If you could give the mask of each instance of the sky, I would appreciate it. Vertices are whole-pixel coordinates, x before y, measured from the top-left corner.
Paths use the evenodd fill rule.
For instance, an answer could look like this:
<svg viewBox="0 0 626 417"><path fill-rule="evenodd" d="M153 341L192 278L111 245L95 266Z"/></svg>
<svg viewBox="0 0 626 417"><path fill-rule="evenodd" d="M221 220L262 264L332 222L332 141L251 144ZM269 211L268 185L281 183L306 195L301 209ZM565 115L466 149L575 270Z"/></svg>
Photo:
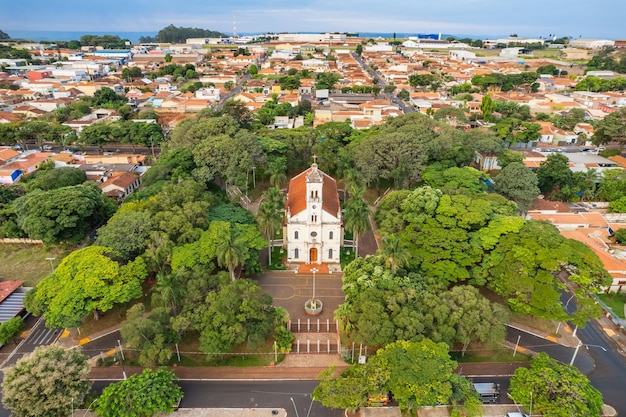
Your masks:
<svg viewBox="0 0 626 417"><path fill-rule="evenodd" d="M521 37L546 37L550 35L592 38L626 39L623 17L626 13L626 0L474 0L202 0L106 0L102 1L84 0L2 0L0 11L0 29L11 35L11 31L83 31L87 33L104 31L127 32L155 32L170 24L214 30L229 34L233 34L233 13L236 13L236 33L295 32L324 32L328 31L384 33L438 33L495 37L517 34Z"/></svg>

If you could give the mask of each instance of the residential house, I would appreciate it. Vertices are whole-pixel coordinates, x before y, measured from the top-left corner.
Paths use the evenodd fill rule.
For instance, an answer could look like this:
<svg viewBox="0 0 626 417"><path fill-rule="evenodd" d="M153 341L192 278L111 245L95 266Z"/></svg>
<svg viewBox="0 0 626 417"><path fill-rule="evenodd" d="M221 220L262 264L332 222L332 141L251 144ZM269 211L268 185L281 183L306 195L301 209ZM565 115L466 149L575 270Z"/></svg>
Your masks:
<svg viewBox="0 0 626 417"><path fill-rule="evenodd" d="M138 174L130 172L124 172L120 173L116 173L111 176L106 178L106 181L100 183L99 186L102 191L108 196L116 199L121 202L123 200L140 186L140 177Z"/></svg>

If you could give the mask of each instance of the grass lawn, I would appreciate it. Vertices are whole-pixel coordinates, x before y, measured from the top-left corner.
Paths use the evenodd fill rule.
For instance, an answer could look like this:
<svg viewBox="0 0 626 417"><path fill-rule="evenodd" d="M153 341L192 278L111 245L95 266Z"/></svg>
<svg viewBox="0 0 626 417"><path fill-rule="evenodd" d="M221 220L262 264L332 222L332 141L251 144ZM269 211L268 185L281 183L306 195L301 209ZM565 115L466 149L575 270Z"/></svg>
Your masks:
<svg viewBox="0 0 626 417"><path fill-rule="evenodd" d="M126 318L126 311L135 304L142 303L146 306L146 310L150 310L151 307L149 302L151 295L150 290L151 284L144 281L143 288L143 295L141 298L122 304L115 304L112 309L104 313L101 313L99 320L95 320L93 313L84 318L80 330L81 334L75 336L80 339L121 324Z"/></svg>
<svg viewBox="0 0 626 417"><path fill-rule="evenodd" d="M76 246L70 245L66 246L19 244L0 244L0 257L2 261L0 264L0 278L7 280L24 280L24 287L33 287L44 277L50 274L52 267L56 268L64 257L74 250ZM51 261L45 258L56 258Z"/></svg>
<svg viewBox="0 0 626 417"><path fill-rule="evenodd" d="M354 249L349 247L347 248L341 248L340 253L340 264L343 271L345 267L345 266L351 262L355 259L354 250Z"/></svg>
<svg viewBox="0 0 626 417"><path fill-rule="evenodd" d="M285 255L284 249L280 246L276 246L272 248L272 262L270 265L268 257L266 268L269 270L286 270L286 266L283 263L283 258Z"/></svg>
<svg viewBox="0 0 626 417"><path fill-rule="evenodd" d="M503 349L493 350L467 351L463 357L460 351L454 351L450 352L450 357L460 363L489 362L526 362L530 361L531 357L518 351L514 357L512 350L501 348Z"/></svg>
<svg viewBox="0 0 626 417"><path fill-rule="evenodd" d="M198 366L235 366L239 367L258 366L269 366L274 360L274 355L273 340L269 341L255 350L249 348L244 344L237 347L228 354L223 357L210 360L206 360L206 353L200 352L199 345L199 335L194 332L188 332L179 344L179 349L181 357L180 363L175 353L168 365L187 366L195 367ZM282 361L285 355L278 353L278 364Z"/></svg>
<svg viewBox="0 0 626 417"><path fill-rule="evenodd" d="M622 293L611 293L609 294L599 294L598 297L599 298L612 309L613 312L621 318L625 318L624 311L624 306L626 303L626 294Z"/></svg>

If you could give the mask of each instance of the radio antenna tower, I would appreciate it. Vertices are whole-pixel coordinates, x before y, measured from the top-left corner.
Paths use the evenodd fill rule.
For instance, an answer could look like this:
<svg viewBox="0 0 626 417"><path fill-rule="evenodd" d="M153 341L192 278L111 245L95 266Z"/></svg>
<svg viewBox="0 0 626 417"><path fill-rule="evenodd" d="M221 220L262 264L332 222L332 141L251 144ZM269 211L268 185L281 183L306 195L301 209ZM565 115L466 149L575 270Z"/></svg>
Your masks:
<svg viewBox="0 0 626 417"><path fill-rule="evenodd" d="M233 12L233 37L235 38L239 37L237 36L236 21L236 12Z"/></svg>

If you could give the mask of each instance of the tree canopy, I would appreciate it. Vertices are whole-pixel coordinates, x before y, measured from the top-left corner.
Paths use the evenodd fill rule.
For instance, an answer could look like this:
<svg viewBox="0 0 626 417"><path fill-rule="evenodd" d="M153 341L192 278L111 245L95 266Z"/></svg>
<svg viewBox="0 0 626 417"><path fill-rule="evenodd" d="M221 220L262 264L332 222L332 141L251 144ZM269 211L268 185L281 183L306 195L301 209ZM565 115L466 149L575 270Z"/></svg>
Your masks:
<svg viewBox="0 0 626 417"><path fill-rule="evenodd" d="M109 217L115 209L115 204L105 196L95 183L88 183L80 185L71 186L45 191L36 189L14 201L15 210L19 227L33 239L41 239L47 243L70 242L77 243L95 226Z"/></svg>
<svg viewBox="0 0 626 417"><path fill-rule="evenodd" d="M111 249L99 246L90 246L73 252L65 258L52 274L41 280L34 289L29 292L25 302L28 311L37 315L43 314L46 321L46 326L50 328L61 327L74 327L80 325L82 319L91 312L96 314L110 310L114 304L126 302L140 297L142 293L141 284L147 273L145 263L141 257L125 265L120 265L110 258Z"/></svg>
<svg viewBox="0 0 626 417"><path fill-rule="evenodd" d="M15 417L55 417L63 415L68 415L82 403L90 388L90 383L85 379L90 371L90 367L85 356L79 350L73 349L67 350L61 347L51 345L36 348L33 353L19 360L14 367L5 370L5 376L2 384L3 404Z"/></svg>
<svg viewBox="0 0 626 417"><path fill-rule="evenodd" d="M173 372L162 368L154 370L147 368L140 374L132 375L126 379L109 385L105 388L95 402L95 411L98 416L105 417L116 417L120 416L137 417L153 416L159 412L172 412L179 401L183 396L183 391L176 383L178 379Z"/></svg>
<svg viewBox="0 0 626 417"><path fill-rule="evenodd" d="M603 402L601 393L593 387L587 377L572 365L562 365L544 353L539 353L531 362L530 368L521 367L517 369L510 382L510 393L516 402L529 407L532 400L533 412L558 417L576 416L587 417L597 417L602 415Z"/></svg>
<svg viewBox="0 0 626 417"><path fill-rule="evenodd" d="M454 403L453 397L460 387L469 385L469 381L454 374L457 363L450 359L447 346L443 343L435 343L427 339L417 342L397 341L381 349L363 365L359 364L352 365L338 377L333 377L334 368L324 372L319 376L320 382L312 394L312 398L331 408L345 408L354 410L367 404L368 397L390 392L403 410L412 410L420 406L431 406ZM477 395L468 389L462 397L467 407L477 403Z"/></svg>

